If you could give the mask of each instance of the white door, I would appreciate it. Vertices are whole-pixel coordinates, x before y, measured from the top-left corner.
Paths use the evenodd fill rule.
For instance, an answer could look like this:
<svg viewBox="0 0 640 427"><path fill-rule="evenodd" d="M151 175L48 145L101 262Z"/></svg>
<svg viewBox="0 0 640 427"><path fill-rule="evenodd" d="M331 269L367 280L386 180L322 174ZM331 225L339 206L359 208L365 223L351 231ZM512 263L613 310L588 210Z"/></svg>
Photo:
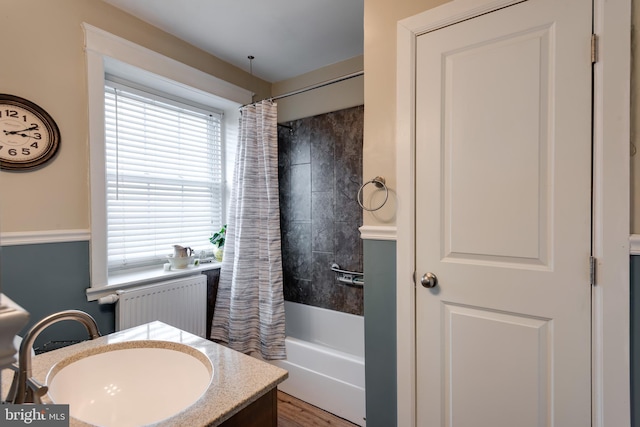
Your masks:
<svg viewBox="0 0 640 427"><path fill-rule="evenodd" d="M417 421L419 426L492 427L582 427L591 425L591 365L590 328L591 298L589 263L591 243L591 2L583 0L529 0L418 36L416 58L416 327ZM421 276L429 271L437 277L437 286L428 289L420 285Z"/></svg>

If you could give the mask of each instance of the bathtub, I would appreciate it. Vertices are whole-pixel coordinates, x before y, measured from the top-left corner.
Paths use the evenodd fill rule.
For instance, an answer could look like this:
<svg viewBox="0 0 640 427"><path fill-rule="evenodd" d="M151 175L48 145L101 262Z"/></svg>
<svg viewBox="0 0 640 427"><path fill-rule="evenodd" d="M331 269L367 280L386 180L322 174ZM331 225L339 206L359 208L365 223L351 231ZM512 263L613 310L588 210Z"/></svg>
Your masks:
<svg viewBox="0 0 640 427"><path fill-rule="evenodd" d="M278 389L299 399L361 426L365 426L364 322L363 317L286 301L285 305L286 323L286 338L287 360L271 361L271 363L289 371L289 378L279 385Z"/></svg>

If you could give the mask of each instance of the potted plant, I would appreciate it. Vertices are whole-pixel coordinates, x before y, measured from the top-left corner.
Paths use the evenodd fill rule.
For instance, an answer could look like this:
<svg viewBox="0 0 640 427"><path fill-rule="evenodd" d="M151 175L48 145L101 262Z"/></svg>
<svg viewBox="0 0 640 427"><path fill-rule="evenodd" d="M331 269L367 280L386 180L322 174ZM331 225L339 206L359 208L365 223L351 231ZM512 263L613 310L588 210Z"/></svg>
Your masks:
<svg viewBox="0 0 640 427"><path fill-rule="evenodd" d="M225 223L220 230L212 235L209 240L215 246L214 255L215 259L219 262L223 261L222 260L223 254L223 249L225 242L227 226Z"/></svg>

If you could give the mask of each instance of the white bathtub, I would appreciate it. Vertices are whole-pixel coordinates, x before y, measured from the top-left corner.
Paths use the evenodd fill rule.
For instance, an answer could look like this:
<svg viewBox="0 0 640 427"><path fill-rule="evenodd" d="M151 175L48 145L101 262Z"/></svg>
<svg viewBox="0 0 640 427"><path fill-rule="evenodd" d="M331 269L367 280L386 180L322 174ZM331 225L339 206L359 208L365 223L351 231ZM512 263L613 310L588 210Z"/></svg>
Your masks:
<svg viewBox="0 0 640 427"><path fill-rule="evenodd" d="M289 371L289 378L278 386L280 390L295 397L361 426L365 426L364 318L360 316L299 304L285 301L287 359L270 362Z"/></svg>

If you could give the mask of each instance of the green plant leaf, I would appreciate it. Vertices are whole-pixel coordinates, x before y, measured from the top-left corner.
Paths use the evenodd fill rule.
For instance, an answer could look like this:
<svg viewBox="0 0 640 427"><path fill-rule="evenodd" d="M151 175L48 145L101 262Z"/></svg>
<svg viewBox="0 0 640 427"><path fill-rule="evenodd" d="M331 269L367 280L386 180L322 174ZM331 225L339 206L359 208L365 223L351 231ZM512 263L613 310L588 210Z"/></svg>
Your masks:
<svg viewBox="0 0 640 427"><path fill-rule="evenodd" d="M218 247L223 247L225 243L227 227L226 223L219 231L213 234L209 239L212 244Z"/></svg>

